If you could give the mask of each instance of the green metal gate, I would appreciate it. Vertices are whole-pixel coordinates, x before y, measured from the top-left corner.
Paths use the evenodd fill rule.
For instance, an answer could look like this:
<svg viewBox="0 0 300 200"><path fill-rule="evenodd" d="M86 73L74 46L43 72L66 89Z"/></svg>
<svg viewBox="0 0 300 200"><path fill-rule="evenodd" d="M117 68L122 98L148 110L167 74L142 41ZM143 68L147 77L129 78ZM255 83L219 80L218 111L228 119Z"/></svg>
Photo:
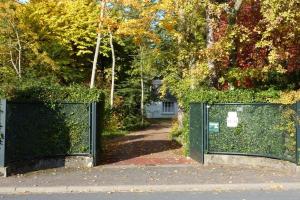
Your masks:
<svg viewBox="0 0 300 200"><path fill-rule="evenodd" d="M19 102L0 100L0 167L6 167L11 164L16 163L20 163L26 160L37 160L42 158L66 156L92 156L94 166L99 164L101 156L101 134L103 129L104 113L104 101L88 103L64 103L26 102Z"/></svg>
<svg viewBox="0 0 300 200"><path fill-rule="evenodd" d="M269 104L215 104L209 106L208 113L209 129L208 133L207 148L208 153L221 154L250 155L274 158L296 162L296 132L294 123L295 121L295 109L293 105Z"/></svg>
<svg viewBox="0 0 300 200"><path fill-rule="evenodd" d="M209 105L204 103L191 103L190 108L190 120L189 149L190 157L199 162L204 163L204 153L211 154L242 155L266 157L290 161L299 164L300 139L299 114L300 103L292 105L288 105L264 103L243 104L239 103L213 104Z"/></svg>
<svg viewBox="0 0 300 200"><path fill-rule="evenodd" d="M191 104L190 117L190 123L189 144L189 153L191 158L203 164L204 162L204 149L205 149L204 145L206 128L206 104L202 103L193 103Z"/></svg>

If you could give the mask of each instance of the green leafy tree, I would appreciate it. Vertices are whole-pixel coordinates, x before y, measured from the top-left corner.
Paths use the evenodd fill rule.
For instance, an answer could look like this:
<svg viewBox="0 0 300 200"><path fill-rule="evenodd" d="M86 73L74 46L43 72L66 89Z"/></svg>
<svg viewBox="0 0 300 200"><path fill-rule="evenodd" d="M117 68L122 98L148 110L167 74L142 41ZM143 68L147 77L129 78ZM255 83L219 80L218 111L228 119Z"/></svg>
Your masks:
<svg viewBox="0 0 300 200"><path fill-rule="evenodd" d="M98 22L97 5L95 1L89 0L77 0L73 1L65 0L56 1L44 0L40 1L32 0L24 5L20 11L19 18L24 26L24 33L29 45L29 50L27 58L28 65L35 69L33 71L40 76L50 75L54 74L59 79L61 83L68 83L81 81L85 81L90 73L90 69L88 66L92 61L92 57L94 46L93 42L97 35L96 31ZM107 57L109 50L108 43L105 39L101 46L101 54Z"/></svg>
<svg viewBox="0 0 300 200"><path fill-rule="evenodd" d="M24 44L23 39L23 34L19 20L17 14L18 7L22 6L16 1L10 0L0 1L0 44L1 68L1 72L5 76L13 76L12 71L13 70L17 76L17 77L21 78L23 69L22 62L23 48Z"/></svg>

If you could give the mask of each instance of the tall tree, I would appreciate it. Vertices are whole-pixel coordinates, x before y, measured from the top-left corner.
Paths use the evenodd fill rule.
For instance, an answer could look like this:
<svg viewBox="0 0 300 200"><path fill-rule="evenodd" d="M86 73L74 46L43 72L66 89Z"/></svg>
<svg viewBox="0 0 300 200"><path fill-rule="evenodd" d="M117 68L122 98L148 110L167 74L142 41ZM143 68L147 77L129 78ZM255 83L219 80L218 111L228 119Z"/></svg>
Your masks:
<svg viewBox="0 0 300 200"><path fill-rule="evenodd" d="M92 62L93 46L92 40L98 36L96 32L98 24L98 11L94 8L98 5L92 0L76 0L72 1L68 0L32 0L20 6L17 15L22 29L22 40L26 45L24 51L26 51L23 56L23 62L26 66L24 73L30 74L34 74L39 77L44 76L56 77L61 84L69 84L73 82L88 81L91 70L89 66ZM107 39L102 41L101 48L101 54L106 56L109 51Z"/></svg>
<svg viewBox="0 0 300 200"><path fill-rule="evenodd" d="M110 43L112 59L112 76L111 87L110 102L111 108L113 108L114 102L114 98L115 82L115 68L116 62L115 51L113 41L113 35L112 31L109 32L110 36Z"/></svg>
<svg viewBox="0 0 300 200"><path fill-rule="evenodd" d="M20 5L17 1L7 0L9 1L4 1L0 2L0 53L5 61L9 60L9 62L18 77L21 78L22 74L22 57L23 51L22 32L19 23L20 23L17 17L16 11Z"/></svg>
<svg viewBox="0 0 300 200"><path fill-rule="evenodd" d="M144 122L144 111L145 97L144 92L145 86L145 68L143 60L144 60L144 48L151 44L159 42L159 38L155 32L153 28L153 23L155 23L159 9L159 2L145 1L123 0L125 1L118 1L121 5L122 10L126 19L120 24L116 32L119 36L132 37L135 43L140 49L139 54L140 54L138 60L141 62L138 62L138 67L135 71L140 74L140 78L141 96L140 106L142 121L142 125ZM130 15L128 15L128 11L130 11Z"/></svg>
<svg viewBox="0 0 300 200"><path fill-rule="evenodd" d="M96 47L94 57L92 71L91 79L90 84L90 88L93 88L95 86L95 82L96 74L97 64L99 53L100 44L102 39L102 35L100 31L101 30L103 25L103 21L105 10L106 4L106 0L101 0L100 12L99 21L98 31L97 38Z"/></svg>

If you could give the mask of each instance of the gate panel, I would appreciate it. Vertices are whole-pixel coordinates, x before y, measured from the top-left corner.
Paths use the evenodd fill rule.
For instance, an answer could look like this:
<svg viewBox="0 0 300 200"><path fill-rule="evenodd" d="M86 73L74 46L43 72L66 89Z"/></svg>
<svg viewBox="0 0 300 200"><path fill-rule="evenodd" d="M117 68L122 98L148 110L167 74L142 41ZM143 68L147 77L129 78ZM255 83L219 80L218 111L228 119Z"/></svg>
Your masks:
<svg viewBox="0 0 300 200"><path fill-rule="evenodd" d="M210 106L208 113L209 128L208 135L208 152L212 153L244 155L250 155L259 156L282 159L294 162L296 157L295 152L296 131L294 127L295 112L293 106L289 105L271 104L215 104Z"/></svg>
<svg viewBox="0 0 300 200"><path fill-rule="evenodd" d="M6 118L6 162L9 163L35 159L46 157L76 155L89 155L89 126L88 122L89 116L88 104L80 103L52 103L52 104L40 102L14 102L10 101L7 103Z"/></svg>
<svg viewBox="0 0 300 200"><path fill-rule="evenodd" d="M204 103L192 103L190 107L190 124L189 145L189 149L190 157L194 160L198 161L200 163L204 164L204 142L205 124L205 118L206 114L205 113L206 107Z"/></svg>

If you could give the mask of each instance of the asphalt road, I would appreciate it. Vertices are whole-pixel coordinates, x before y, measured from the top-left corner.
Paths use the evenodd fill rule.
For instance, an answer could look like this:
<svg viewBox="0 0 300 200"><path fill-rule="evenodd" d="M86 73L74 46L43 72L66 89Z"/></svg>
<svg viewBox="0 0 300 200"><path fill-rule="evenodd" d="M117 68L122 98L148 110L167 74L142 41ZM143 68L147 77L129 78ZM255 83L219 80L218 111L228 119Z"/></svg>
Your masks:
<svg viewBox="0 0 300 200"><path fill-rule="evenodd" d="M300 200L300 191L271 191L267 192L263 191L248 191L246 192L218 192L210 193L188 192L177 192L155 193L108 193L86 194L59 194L37 195L22 195L0 196L0 200L84 200L139 200L189 200Z"/></svg>

